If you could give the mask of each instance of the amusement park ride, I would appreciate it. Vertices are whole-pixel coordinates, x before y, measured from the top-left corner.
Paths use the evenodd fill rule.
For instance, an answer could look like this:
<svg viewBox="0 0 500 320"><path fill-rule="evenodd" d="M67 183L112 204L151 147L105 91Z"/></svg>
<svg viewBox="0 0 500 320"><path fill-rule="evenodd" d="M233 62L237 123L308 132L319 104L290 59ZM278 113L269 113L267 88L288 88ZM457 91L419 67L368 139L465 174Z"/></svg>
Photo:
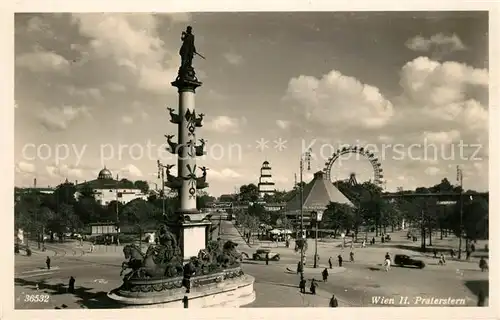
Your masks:
<svg viewBox="0 0 500 320"><path fill-rule="evenodd" d="M332 181L331 177L331 173L334 163L338 161L342 157L349 154L354 154L362 157L366 159L371 164L373 171L373 178L371 181L376 185L382 187L384 183L383 169L379 160L372 151L369 150L364 147L356 146L348 146L336 150L332 155L325 163L325 167L323 170L325 174L325 179ZM357 182L355 173L351 173L348 181L350 185L357 185Z"/></svg>

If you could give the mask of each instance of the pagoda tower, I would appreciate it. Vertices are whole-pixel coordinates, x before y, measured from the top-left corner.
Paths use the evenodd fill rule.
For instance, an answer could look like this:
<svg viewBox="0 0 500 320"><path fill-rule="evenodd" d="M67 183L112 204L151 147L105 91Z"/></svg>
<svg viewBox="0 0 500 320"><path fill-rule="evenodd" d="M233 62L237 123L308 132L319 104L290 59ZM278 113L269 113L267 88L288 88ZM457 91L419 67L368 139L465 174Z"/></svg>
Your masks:
<svg viewBox="0 0 500 320"><path fill-rule="evenodd" d="M268 161L267 160L263 162L260 172L260 176L258 186L259 195L262 199L266 194L271 195L275 194L275 184L272 179L271 168L271 167Z"/></svg>

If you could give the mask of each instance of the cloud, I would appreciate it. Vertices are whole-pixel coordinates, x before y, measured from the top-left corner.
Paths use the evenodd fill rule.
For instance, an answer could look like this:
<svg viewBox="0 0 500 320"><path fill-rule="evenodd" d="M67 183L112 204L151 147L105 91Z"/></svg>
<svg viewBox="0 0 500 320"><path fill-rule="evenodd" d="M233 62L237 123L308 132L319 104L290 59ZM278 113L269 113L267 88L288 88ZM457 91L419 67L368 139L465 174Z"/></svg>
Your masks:
<svg viewBox="0 0 500 320"><path fill-rule="evenodd" d="M16 58L16 65L27 69L35 73L48 72L56 72L65 73L69 72L70 62L60 55L53 52L43 51L42 49L38 49L34 52L22 54Z"/></svg>
<svg viewBox="0 0 500 320"><path fill-rule="evenodd" d="M106 89L107 89L113 92L125 92L126 89L125 86L119 83L114 82L110 82L105 85Z"/></svg>
<svg viewBox="0 0 500 320"><path fill-rule="evenodd" d="M189 22L192 20L192 16L191 13L187 12L179 12L175 13L163 13L162 15L170 18L171 22L176 23L184 23Z"/></svg>
<svg viewBox="0 0 500 320"><path fill-rule="evenodd" d="M126 174L130 175L134 177L142 177L143 175L142 171L134 165L133 164L129 164L120 170L121 174L126 175Z"/></svg>
<svg viewBox="0 0 500 320"><path fill-rule="evenodd" d="M133 82L141 89L159 94L174 93L174 89L170 84L177 74L178 65L177 54L167 51L164 43L158 35L159 22L155 14L138 14L92 13L72 14L72 20L78 27L80 34L90 39L88 43L78 47L79 51L86 54L88 63L97 63L105 61L113 64L115 68L126 70L130 75L127 80ZM124 79L118 78L109 80L112 82L117 82Z"/></svg>
<svg viewBox="0 0 500 320"><path fill-rule="evenodd" d="M227 133L235 133L240 131L241 125L245 123L245 119L243 117L242 119L225 116L217 116L212 120L207 122L207 129L218 132Z"/></svg>
<svg viewBox="0 0 500 320"><path fill-rule="evenodd" d="M414 51L425 52L433 51L439 54L445 54L450 53L456 51L466 50L467 49L459 37L455 34L450 35L446 35L442 33L439 33L434 35L429 38L425 38L419 35L414 37L410 39L405 43L406 47Z"/></svg>
<svg viewBox="0 0 500 320"><path fill-rule="evenodd" d="M420 57L409 62L402 67L400 84L403 89L403 94L399 102L398 113L393 122L405 127L407 132L431 131L440 132L445 128L457 138L458 134L465 140L481 141L486 144L488 133L488 122L489 116L488 107L481 104L479 100L487 101L489 76L487 69L477 69L462 63L454 62L438 62L425 57ZM470 88L480 89L475 91Z"/></svg>
<svg viewBox="0 0 500 320"><path fill-rule="evenodd" d="M87 98L89 97L95 100L102 100L103 98L102 93L101 95L101 90L97 88L78 88L73 85L69 85L65 86L66 91L72 96L81 96Z"/></svg>
<svg viewBox="0 0 500 320"><path fill-rule="evenodd" d="M239 65L243 62L243 58L242 56L235 53L226 53L223 55L229 64L234 65Z"/></svg>
<svg viewBox="0 0 500 320"><path fill-rule="evenodd" d="M295 109L310 121L328 126L345 127L357 127L361 126L368 129L379 129L385 126L394 114L392 103L385 98L376 87L365 84L353 77L346 76L335 70L332 70L321 78L303 75L293 78L289 82L284 100L295 104Z"/></svg>
<svg viewBox="0 0 500 320"><path fill-rule="evenodd" d="M208 98L213 100L217 100L221 101L222 100L226 100L227 97L224 95L212 89L210 89L207 94Z"/></svg>
<svg viewBox="0 0 500 320"><path fill-rule="evenodd" d="M442 172L441 171L440 169L436 167L430 166L425 169L425 174L429 175L430 176L435 176Z"/></svg>
<svg viewBox="0 0 500 320"><path fill-rule="evenodd" d="M74 123L78 118L83 117L91 117L90 113L88 108L83 106L79 107L65 106L61 108L52 107L54 108L45 109L38 117L41 124L45 128L50 131L63 131L68 129L69 124Z"/></svg>
<svg viewBox="0 0 500 320"><path fill-rule="evenodd" d="M125 124L131 124L135 121L134 120L132 117L124 115L123 117L122 115L122 122Z"/></svg>
<svg viewBox="0 0 500 320"><path fill-rule="evenodd" d="M241 177L242 177L242 175L232 169L226 168L219 171L218 171L211 169L207 172L207 177L210 181L210 179L219 180L226 180L237 179Z"/></svg>
<svg viewBox="0 0 500 320"><path fill-rule="evenodd" d="M51 165L46 167L46 171L49 175L50 177L55 178L73 179L75 178L82 179L84 176L84 170L73 166L69 166L65 164L61 164L59 165Z"/></svg>
<svg viewBox="0 0 500 320"><path fill-rule="evenodd" d="M445 145L451 144L460 138L460 132L457 130L435 132L427 132L427 131L423 133L423 139L424 139L431 143L435 143Z"/></svg>
<svg viewBox="0 0 500 320"><path fill-rule="evenodd" d="M282 120L276 120L276 124L279 128L283 129L287 129L290 125L290 121Z"/></svg>
<svg viewBox="0 0 500 320"><path fill-rule="evenodd" d="M31 174L36 172L36 168L34 164L26 162L20 161L15 166L15 170L17 173L26 174Z"/></svg>

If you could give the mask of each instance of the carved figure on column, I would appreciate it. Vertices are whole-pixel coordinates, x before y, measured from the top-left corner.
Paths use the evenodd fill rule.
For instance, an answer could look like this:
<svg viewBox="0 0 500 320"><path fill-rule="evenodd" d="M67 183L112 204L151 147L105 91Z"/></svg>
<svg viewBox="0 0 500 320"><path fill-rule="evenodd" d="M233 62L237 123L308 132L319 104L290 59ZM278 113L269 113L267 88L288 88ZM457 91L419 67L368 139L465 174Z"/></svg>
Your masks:
<svg viewBox="0 0 500 320"><path fill-rule="evenodd" d="M187 176L183 177L184 180L188 180L189 182L189 187L188 191L191 199L196 197L196 185L197 181L196 172L196 166L195 164L192 168L190 164L186 164L188 171L189 172Z"/></svg>
<svg viewBox="0 0 500 320"><path fill-rule="evenodd" d="M196 149L196 156L202 156L206 154L206 152L204 150L206 140L202 139L199 139L199 141L201 144L195 147Z"/></svg>
<svg viewBox="0 0 500 320"><path fill-rule="evenodd" d="M194 134L196 125L196 115L195 111L192 111L188 109L185 114L184 116L187 123L187 128L189 132L188 136Z"/></svg>
<svg viewBox="0 0 500 320"><path fill-rule="evenodd" d="M175 124L179 124L181 121L181 119L179 115L174 112L175 110L173 108L167 107L167 111L168 110L171 117L171 118L170 122Z"/></svg>
<svg viewBox="0 0 500 320"><path fill-rule="evenodd" d="M197 189L203 189L207 187L208 187L208 183L206 181L208 168L204 166L199 169L202 171L202 176L197 178L196 185L197 183Z"/></svg>
<svg viewBox="0 0 500 320"><path fill-rule="evenodd" d="M205 115L202 113L198 116L200 117L195 118L195 123L196 127L201 127L203 126L202 121L203 123L203 119Z"/></svg>
<svg viewBox="0 0 500 320"><path fill-rule="evenodd" d="M170 169L176 165L167 165L166 167L167 181L166 186L170 188L176 189L180 189L182 186L182 178L170 174Z"/></svg>
<svg viewBox="0 0 500 320"><path fill-rule="evenodd" d="M191 139L186 143L185 147L187 147L187 156L189 157L193 157L197 156L197 147L195 144L195 140Z"/></svg>
<svg viewBox="0 0 500 320"><path fill-rule="evenodd" d="M179 144L171 141L172 139L175 135L165 135L166 140L167 138L167 142L169 145L169 151L173 154L178 154L179 148Z"/></svg>

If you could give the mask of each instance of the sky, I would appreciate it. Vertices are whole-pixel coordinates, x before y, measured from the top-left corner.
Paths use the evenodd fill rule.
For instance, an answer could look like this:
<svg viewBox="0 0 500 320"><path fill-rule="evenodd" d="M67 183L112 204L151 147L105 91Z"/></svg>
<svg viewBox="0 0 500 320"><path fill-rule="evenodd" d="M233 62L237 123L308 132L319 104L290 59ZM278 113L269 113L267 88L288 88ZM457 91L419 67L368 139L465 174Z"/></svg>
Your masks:
<svg viewBox="0 0 500 320"><path fill-rule="evenodd" d="M197 49L206 59L195 57L193 64L202 85L196 92L196 111L205 115L203 128L197 128L197 137L207 139L207 155L197 162L208 167L209 194L216 195L232 192L242 184L257 183L262 162L269 160L277 189L290 189L299 173L301 155L311 147L310 169L304 165L304 180L309 181L315 171L322 170L336 148L351 145L363 146L377 155L384 172L385 188L389 191L435 185L445 177L455 184L457 164L463 170L464 189L488 190L489 129L488 73L488 14L484 12L282 12L260 13L222 13L130 14L76 13L15 14L15 186L31 186L35 177L39 186L55 186L65 180L80 182L95 179L103 166L121 178L158 183L156 161L174 164L175 160L165 149L165 134L176 134L177 128L170 121L167 107L178 108L177 90L169 83L175 79L179 65L180 34L188 25L192 25ZM353 171L359 182L373 179L373 171L367 158L350 154L333 163L331 177L346 180Z"/></svg>

